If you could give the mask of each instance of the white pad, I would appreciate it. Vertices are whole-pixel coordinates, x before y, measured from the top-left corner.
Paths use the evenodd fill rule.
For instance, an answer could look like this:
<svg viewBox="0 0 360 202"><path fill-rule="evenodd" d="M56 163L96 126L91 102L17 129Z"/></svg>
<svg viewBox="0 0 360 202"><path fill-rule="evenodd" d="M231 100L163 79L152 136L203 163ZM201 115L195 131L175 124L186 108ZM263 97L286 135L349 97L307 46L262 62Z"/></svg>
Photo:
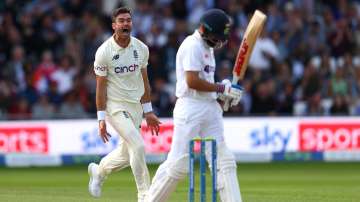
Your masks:
<svg viewBox="0 0 360 202"><path fill-rule="evenodd" d="M225 143L220 143L218 147L218 174L217 178L218 182L218 188L219 194L222 202L242 202L240 191L240 189L236 172L236 164L235 159L233 155L228 149Z"/></svg>
<svg viewBox="0 0 360 202"><path fill-rule="evenodd" d="M146 202L165 202L173 191L174 191L179 181L187 176L188 172L188 162L189 164L188 153L175 161L162 164L157 172L149 189L147 198Z"/></svg>

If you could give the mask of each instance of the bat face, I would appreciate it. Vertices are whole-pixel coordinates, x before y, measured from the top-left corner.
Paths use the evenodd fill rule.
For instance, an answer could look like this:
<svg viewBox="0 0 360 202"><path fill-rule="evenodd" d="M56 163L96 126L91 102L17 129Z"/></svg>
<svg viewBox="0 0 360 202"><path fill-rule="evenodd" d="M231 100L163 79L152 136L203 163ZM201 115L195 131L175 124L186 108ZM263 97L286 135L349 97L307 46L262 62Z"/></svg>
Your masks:
<svg viewBox="0 0 360 202"><path fill-rule="evenodd" d="M236 61L233 68L233 77L232 84L237 84L239 80L243 79L252 50L256 42L257 38L262 30L263 27L266 20L266 15L264 14L260 11L256 10L250 21L244 34L243 39L240 46L237 54ZM229 107L229 100L226 100L223 107L224 111L227 111Z"/></svg>
<svg viewBox="0 0 360 202"><path fill-rule="evenodd" d="M237 83L239 79L243 79L252 50L260 33L261 32L263 27L266 20L266 15L264 14L260 11L256 10L250 21L246 30L244 34L243 39L240 46L238 51L236 61L233 70L233 83Z"/></svg>
<svg viewBox="0 0 360 202"><path fill-rule="evenodd" d="M234 72L239 78L241 74L241 69L243 68L245 61L247 53L248 53L249 47L248 43L246 38L244 38L240 48L239 51L239 53L237 57L235 65Z"/></svg>

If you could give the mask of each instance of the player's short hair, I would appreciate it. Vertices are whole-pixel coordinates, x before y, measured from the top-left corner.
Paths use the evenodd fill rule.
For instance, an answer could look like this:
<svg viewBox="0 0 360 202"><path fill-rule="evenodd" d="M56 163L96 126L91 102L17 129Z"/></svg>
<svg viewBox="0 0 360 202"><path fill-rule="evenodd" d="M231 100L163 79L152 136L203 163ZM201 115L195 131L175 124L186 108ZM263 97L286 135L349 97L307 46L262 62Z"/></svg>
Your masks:
<svg viewBox="0 0 360 202"><path fill-rule="evenodd" d="M116 9L115 9L112 14L112 22L115 22L116 17L120 14L127 13L129 13L131 16L131 10L129 8L125 7L120 7Z"/></svg>

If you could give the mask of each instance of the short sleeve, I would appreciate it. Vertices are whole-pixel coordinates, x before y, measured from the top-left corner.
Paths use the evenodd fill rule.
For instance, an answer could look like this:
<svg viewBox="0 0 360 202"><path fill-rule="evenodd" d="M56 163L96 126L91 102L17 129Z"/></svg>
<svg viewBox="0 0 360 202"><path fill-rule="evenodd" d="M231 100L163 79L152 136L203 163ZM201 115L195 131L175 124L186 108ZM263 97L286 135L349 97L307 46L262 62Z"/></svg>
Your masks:
<svg viewBox="0 0 360 202"><path fill-rule="evenodd" d="M144 55L141 68L146 68L148 64L149 55L149 51L148 47L145 47L144 50Z"/></svg>
<svg viewBox="0 0 360 202"><path fill-rule="evenodd" d="M184 51L183 60L183 66L185 71L201 71L203 66L201 60L202 62L202 56L201 51L198 46L193 45L193 46L186 47L188 48Z"/></svg>
<svg viewBox="0 0 360 202"><path fill-rule="evenodd" d="M96 75L101 76L107 76L108 63L107 62L106 57L105 50L100 47L96 52L95 56L94 67L94 71Z"/></svg>

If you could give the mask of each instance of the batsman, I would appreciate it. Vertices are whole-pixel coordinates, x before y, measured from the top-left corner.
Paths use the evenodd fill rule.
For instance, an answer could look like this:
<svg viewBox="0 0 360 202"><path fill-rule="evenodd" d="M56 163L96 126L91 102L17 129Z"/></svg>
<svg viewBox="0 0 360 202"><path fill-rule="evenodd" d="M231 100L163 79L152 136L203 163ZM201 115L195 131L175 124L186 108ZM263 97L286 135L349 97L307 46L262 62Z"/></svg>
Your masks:
<svg viewBox="0 0 360 202"><path fill-rule="evenodd" d="M176 56L176 75L177 79L176 90L177 101L173 112L174 126L174 134L171 149L168 155L167 160L160 165L154 177L147 195L147 201L152 202L163 202L167 201L170 195L175 189L178 182L186 177L189 171L188 169L189 165L188 144L191 139L197 136L215 138L217 142L218 159L217 164L217 188L222 202L242 202L236 170L236 163L233 155L229 150L224 140L223 111L222 107L217 100L218 98L229 101L231 107L238 104L242 95L242 89L239 85L233 84L228 80L224 80L220 83L214 83L214 75L216 67L214 53L214 49L220 49L226 44L229 36L230 26L230 19L226 13L219 9L210 9L204 13L201 19L200 24L193 34L187 37L180 46ZM211 156L210 147L207 147L206 156L209 163Z"/></svg>

